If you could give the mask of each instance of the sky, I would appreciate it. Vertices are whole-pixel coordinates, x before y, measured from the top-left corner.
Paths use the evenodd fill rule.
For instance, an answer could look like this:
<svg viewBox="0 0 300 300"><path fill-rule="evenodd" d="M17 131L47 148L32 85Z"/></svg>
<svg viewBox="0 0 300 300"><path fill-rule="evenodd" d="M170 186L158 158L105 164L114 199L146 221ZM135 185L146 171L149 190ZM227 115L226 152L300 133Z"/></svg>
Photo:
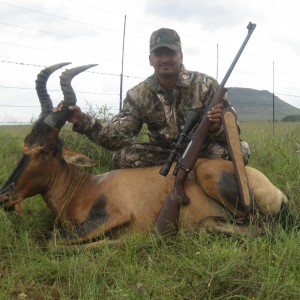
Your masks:
<svg viewBox="0 0 300 300"><path fill-rule="evenodd" d="M300 86L299 82L300 64L300 36L298 30L300 26L300 6L297 0L163 0L53 0L49 1L27 0L0 0L0 96L0 124L15 122L29 122L37 118L40 112L39 102L35 92L35 80L37 75L44 67L61 62L73 62L67 68L88 64L98 64L97 66L73 78L72 85L77 95L77 103L84 110L101 108L112 114L119 112L120 103L126 95L126 91L152 74L153 70L149 63L149 39L152 32L162 27L175 29L181 37L184 64L187 69L208 74L221 82L247 34L247 26L249 22L255 23L256 27L241 57L227 82L225 87L238 87L269 91L293 106L300 108ZM51 96L54 106L63 98L60 90L59 77L63 70L58 70L48 79L48 92Z"/></svg>

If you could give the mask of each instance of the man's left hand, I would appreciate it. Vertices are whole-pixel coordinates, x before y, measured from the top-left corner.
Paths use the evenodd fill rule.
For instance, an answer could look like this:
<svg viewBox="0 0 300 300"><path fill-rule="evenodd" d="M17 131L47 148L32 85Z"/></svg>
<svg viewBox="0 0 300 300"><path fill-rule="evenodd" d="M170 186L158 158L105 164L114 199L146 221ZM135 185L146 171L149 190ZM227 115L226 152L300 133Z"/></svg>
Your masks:
<svg viewBox="0 0 300 300"><path fill-rule="evenodd" d="M223 105L224 104L220 103L214 106L213 106L211 110L207 112L207 117L210 123L209 128L209 132L212 133L216 131L221 127L222 123L222 117Z"/></svg>

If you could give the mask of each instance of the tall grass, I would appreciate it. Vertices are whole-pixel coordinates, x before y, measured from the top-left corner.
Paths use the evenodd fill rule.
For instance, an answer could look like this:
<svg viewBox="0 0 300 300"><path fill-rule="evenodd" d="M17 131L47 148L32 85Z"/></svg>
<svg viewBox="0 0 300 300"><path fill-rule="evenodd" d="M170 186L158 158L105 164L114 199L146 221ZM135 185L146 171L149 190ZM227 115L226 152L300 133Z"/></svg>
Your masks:
<svg viewBox="0 0 300 300"><path fill-rule="evenodd" d="M242 137L249 142L252 151L252 155L250 161L250 165L262 171L273 182L288 195L293 205L297 203L300 205L300 128L299 123L275 123L274 128L271 122L265 123L241 123L242 133Z"/></svg>
<svg viewBox="0 0 300 300"><path fill-rule="evenodd" d="M228 299L298 299L300 294L299 234L296 230L284 231L280 226L276 227L273 236L253 237L247 236L241 237L199 233L193 230L186 232L180 231L174 240L161 240L152 236L133 236L126 238L123 244L114 247L104 246L98 249L56 254L49 252L45 246L53 228L54 218L38 195L27 200L25 214L21 217L0 210L0 299ZM274 138L272 124L266 123L241 123L242 137L249 142L252 150L250 165L261 170L278 186L285 191L290 199L293 212L299 216L300 202L300 180L299 176L300 156L299 150L300 140L300 129L297 123L276 123ZM67 127L62 136L69 147L78 149L93 158L100 160L100 165L89 170L93 172L107 171L112 168L111 153L105 151L74 134ZM1 154L0 186L7 179L21 154L22 139L0 139ZM28 132L28 128L22 129L18 134L11 129L6 133L8 138Z"/></svg>

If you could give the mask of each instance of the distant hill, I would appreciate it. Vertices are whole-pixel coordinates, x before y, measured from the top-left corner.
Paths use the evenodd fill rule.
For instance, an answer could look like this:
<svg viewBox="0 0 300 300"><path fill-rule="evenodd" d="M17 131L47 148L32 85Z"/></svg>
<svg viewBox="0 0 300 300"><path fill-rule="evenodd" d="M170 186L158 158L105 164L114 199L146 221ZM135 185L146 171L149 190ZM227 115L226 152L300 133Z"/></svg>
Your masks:
<svg viewBox="0 0 300 300"><path fill-rule="evenodd" d="M230 101L236 110L237 111L238 119L241 121L273 121L273 94L265 90L258 90L247 88L240 88L232 87L228 89L228 94ZM285 117L291 115L300 115L300 109L296 108L293 106L285 102L276 96L275 95L274 100L275 121L281 121Z"/></svg>

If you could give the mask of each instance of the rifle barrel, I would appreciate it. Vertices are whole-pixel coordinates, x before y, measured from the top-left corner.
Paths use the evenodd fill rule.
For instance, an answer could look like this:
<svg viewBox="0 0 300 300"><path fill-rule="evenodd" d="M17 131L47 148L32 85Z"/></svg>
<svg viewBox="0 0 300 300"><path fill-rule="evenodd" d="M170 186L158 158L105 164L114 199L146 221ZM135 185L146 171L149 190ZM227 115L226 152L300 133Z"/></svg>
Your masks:
<svg viewBox="0 0 300 300"><path fill-rule="evenodd" d="M194 132L190 142L186 149L175 170L175 174L179 166L182 169L186 170L186 172L190 171L194 166L198 158L199 152L200 152L205 141L206 137L208 133L209 123L208 119L205 116L208 111L212 109L212 107L222 100L227 90L225 87L225 83L226 83L236 64L243 51L255 28L257 25L250 22L247 27L248 31L247 35L238 51L225 76L218 88L214 97L210 103L207 108L204 116L201 121L198 125Z"/></svg>
<svg viewBox="0 0 300 300"><path fill-rule="evenodd" d="M220 85L224 87L235 66L245 47L253 32L256 26L256 24L249 22L248 27L247 25L248 33L238 52L235 57L232 63L224 77Z"/></svg>

